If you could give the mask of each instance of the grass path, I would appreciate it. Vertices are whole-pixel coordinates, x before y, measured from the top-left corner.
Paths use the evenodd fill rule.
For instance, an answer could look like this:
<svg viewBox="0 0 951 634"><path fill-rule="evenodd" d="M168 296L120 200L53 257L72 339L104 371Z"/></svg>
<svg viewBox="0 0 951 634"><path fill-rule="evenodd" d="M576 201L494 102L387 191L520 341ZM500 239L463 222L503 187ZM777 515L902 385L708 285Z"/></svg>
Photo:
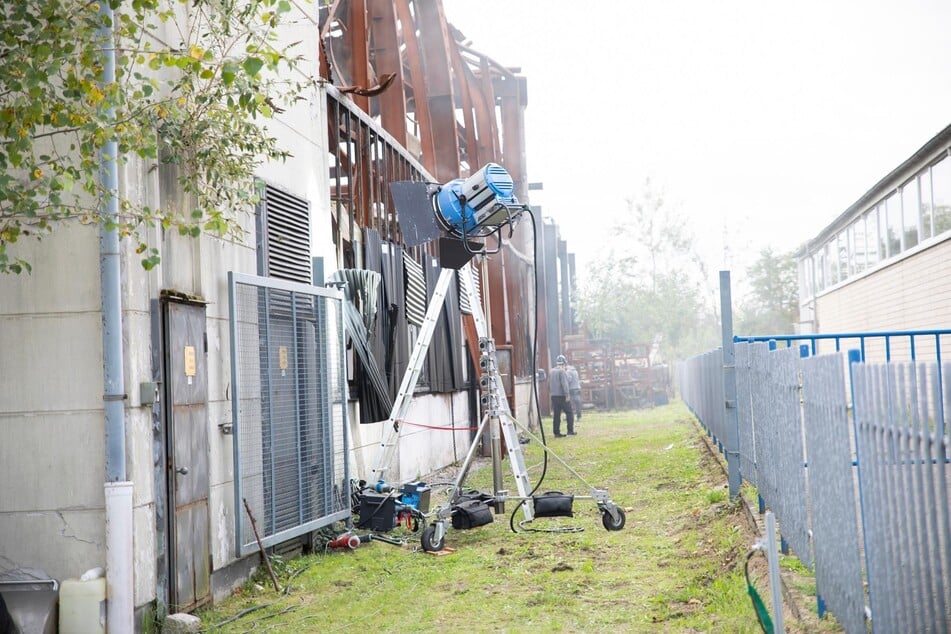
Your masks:
<svg viewBox="0 0 951 634"><path fill-rule="evenodd" d="M626 510L626 528L612 533L605 530L593 501L576 500L573 518L539 519L531 525L537 529L583 528L583 532L510 532L508 515L496 515L494 523L469 531L449 531L445 544L457 551L444 557L419 552L416 538L401 548L373 541L353 551L312 554L287 563L283 581L286 586L293 571L299 571L285 595L246 585L239 593L200 615L208 631L232 632L760 632L747 595L743 571L743 556L755 539L739 505L729 503L723 472L704 447L696 423L680 402L650 410L616 413L587 413L578 426L579 435L550 441L554 451L594 486L608 488L614 501ZM588 489L558 463L551 460L541 492L555 490L585 495ZM534 483L541 473L541 447L526 445L526 459ZM490 490L491 471L487 467L470 474L465 487ZM245 609L271 603L222 627L213 627Z"/></svg>

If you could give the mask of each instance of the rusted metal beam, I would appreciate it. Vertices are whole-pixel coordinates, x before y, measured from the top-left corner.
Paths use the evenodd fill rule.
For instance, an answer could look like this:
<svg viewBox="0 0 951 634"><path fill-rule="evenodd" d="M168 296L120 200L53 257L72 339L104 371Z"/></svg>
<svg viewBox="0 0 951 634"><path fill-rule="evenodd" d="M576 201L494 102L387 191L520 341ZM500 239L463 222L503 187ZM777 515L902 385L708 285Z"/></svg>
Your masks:
<svg viewBox="0 0 951 634"><path fill-rule="evenodd" d="M501 97L501 110L503 146L502 151L503 165L512 177L515 188L515 194L520 201L528 203L528 191L524 125L524 110L527 104L527 89L525 78L517 76L514 80L504 78L495 82L496 90ZM529 234L523 231L516 234L512 241L522 253L528 253L533 246Z"/></svg>
<svg viewBox="0 0 951 634"><path fill-rule="evenodd" d="M484 56L480 61L481 76L480 81L480 89L477 93L482 97L482 103L476 111L479 129L480 156L484 157L484 161L501 162L501 155L497 123L496 118L495 94L489 71L489 62Z"/></svg>
<svg viewBox="0 0 951 634"><path fill-rule="evenodd" d="M458 83L465 127L466 148L465 157L469 165L470 173L479 168L481 163L476 135L476 126L474 116L474 107L469 78L468 66L463 59L454 41L449 44L451 57Z"/></svg>
<svg viewBox="0 0 951 634"><path fill-rule="evenodd" d="M369 70L369 59L368 46L369 38L367 14L367 0L349 0L349 17L345 34L348 49L350 53L350 67L351 83L357 86L370 87ZM363 110L369 113L369 97L355 94L351 96L355 104Z"/></svg>
<svg viewBox="0 0 951 634"><path fill-rule="evenodd" d="M416 34L416 26L409 8L409 0L394 0L397 16L401 26L402 39L405 45L405 60L411 75L415 107L414 111L416 120L419 126L418 132L421 151L421 160L426 170L435 175L436 161L431 119L424 73L419 41Z"/></svg>
<svg viewBox="0 0 951 634"><path fill-rule="evenodd" d="M515 185L515 194L521 200L527 200L527 191L524 124L524 109L527 104L527 93L525 79L520 77L495 82L497 94L501 96L502 137L503 141L502 154L505 168L512 177Z"/></svg>
<svg viewBox="0 0 951 634"><path fill-rule="evenodd" d="M434 174L439 182L446 182L459 176L459 148L455 115L455 101L452 83L450 56L450 48L453 44L449 36L448 27L440 0L415 0L417 24L419 28L423 57L423 66L434 144L435 157ZM417 103L421 94L417 93Z"/></svg>
<svg viewBox="0 0 951 634"><path fill-rule="evenodd" d="M505 289L505 280L504 251L486 262L487 276L486 293L488 297L491 335L497 342L506 344L511 343L508 337L508 312L506 304L507 300Z"/></svg>
<svg viewBox="0 0 951 634"><path fill-rule="evenodd" d="M378 77L384 74L392 73L396 75L390 86L379 95L379 102L382 126L405 148L407 143L403 64L401 58L396 11L393 0L368 0L373 48L371 57Z"/></svg>

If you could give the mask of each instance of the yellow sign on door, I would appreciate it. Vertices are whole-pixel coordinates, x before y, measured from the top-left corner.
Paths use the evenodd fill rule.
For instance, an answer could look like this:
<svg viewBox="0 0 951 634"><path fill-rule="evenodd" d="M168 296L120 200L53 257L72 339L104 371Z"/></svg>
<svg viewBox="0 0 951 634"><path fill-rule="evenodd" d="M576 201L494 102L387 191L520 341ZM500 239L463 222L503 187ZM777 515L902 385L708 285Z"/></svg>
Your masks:
<svg viewBox="0 0 951 634"><path fill-rule="evenodd" d="M185 346L184 351L184 369L186 377L194 377L197 372L197 367L196 348L193 346Z"/></svg>

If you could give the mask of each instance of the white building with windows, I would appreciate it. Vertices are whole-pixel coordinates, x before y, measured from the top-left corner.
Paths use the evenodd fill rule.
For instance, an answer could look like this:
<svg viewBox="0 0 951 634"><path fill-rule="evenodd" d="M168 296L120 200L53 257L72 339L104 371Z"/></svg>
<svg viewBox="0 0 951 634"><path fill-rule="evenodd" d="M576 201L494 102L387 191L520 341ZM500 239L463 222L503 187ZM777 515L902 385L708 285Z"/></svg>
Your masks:
<svg viewBox="0 0 951 634"><path fill-rule="evenodd" d="M951 127L949 125L878 182L798 251L801 333L834 333L948 328L951 323L951 153Z"/></svg>

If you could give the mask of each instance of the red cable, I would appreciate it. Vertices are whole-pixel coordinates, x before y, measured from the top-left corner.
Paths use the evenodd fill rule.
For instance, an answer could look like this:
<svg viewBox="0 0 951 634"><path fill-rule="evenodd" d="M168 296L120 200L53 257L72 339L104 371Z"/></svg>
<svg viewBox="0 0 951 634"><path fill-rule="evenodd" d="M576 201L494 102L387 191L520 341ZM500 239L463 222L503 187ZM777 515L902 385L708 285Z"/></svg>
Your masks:
<svg viewBox="0 0 951 634"><path fill-rule="evenodd" d="M434 430L447 431L474 431L478 430L478 427L457 427L437 426L411 422L406 420L401 420L397 422L405 424Z"/></svg>

